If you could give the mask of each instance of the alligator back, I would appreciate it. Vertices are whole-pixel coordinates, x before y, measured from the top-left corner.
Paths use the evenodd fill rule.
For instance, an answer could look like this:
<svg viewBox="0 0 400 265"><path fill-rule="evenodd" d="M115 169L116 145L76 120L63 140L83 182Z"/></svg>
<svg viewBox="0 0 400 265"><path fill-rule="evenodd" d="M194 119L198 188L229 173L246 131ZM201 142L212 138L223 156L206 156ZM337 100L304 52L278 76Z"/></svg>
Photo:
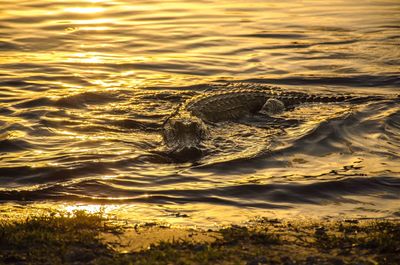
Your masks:
<svg viewBox="0 0 400 265"><path fill-rule="evenodd" d="M191 99L181 106L178 112L189 112L193 115L198 117L207 122L216 122L228 120L235 120L260 111L262 107L269 98L274 98L280 100L285 106L285 108L289 109L299 104L310 102L339 102L351 100L355 98L347 95L329 96L314 94L309 94L298 92L285 92L281 90L259 90L239 89L235 90L225 91L212 94L198 96Z"/></svg>
<svg viewBox="0 0 400 265"><path fill-rule="evenodd" d="M197 116L206 121L216 122L226 120L232 120L237 119L249 114L259 111L268 98L273 94L273 92L269 92L246 90L235 90L237 91L221 92L210 95L196 97L190 100L182 108L182 110L191 112L193 115Z"/></svg>

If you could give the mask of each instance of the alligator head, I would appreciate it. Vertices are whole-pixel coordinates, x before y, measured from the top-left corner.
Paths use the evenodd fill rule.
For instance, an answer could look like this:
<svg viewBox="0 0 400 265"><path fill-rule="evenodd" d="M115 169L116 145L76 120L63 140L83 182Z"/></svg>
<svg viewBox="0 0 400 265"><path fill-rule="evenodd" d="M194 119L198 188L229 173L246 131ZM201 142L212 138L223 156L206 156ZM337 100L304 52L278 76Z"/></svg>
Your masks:
<svg viewBox="0 0 400 265"><path fill-rule="evenodd" d="M208 133L208 129L205 123L199 118L188 113L182 113L168 119L165 123L163 129L163 138L165 143L169 150L168 151L169 155L175 159L183 161L194 160L202 156L202 150L200 149L200 145L201 141L207 137Z"/></svg>

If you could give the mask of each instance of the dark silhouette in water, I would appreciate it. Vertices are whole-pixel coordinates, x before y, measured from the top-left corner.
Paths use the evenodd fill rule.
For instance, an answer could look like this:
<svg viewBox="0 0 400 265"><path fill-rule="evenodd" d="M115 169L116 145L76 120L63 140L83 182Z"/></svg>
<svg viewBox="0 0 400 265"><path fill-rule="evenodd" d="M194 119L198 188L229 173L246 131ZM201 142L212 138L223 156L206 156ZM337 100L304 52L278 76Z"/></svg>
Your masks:
<svg viewBox="0 0 400 265"><path fill-rule="evenodd" d="M273 116L285 110L289 110L300 104L307 103L325 103L340 102L359 103L374 100L383 100L388 98L377 96L328 95L302 93L285 91L270 87L272 88L260 90L254 89L239 89L214 93L203 94L190 99L182 105L172 114L167 118L163 124L163 128L162 133L165 145L168 147L168 155L178 161L188 161L200 158L203 154L201 147L201 142L209 136L208 125L212 125L218 122L227 121L235 121L257 113L268 116Z"/></svg>

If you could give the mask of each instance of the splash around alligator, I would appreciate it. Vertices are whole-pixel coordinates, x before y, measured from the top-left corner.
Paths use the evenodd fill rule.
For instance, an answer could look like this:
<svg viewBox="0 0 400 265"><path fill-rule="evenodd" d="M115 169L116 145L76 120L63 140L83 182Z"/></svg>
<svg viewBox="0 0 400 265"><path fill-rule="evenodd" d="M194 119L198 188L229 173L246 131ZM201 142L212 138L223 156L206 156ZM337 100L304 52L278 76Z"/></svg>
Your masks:
<svg viewBox="0 0 400 265"><path fill-rule="evenodd" d="M217 126L219 123L229 121L240 122L247 117L262 116L266 119L282 122L275 117L283 112L292 110L301 104L312 103L359 103L371 101L389 99L381 96L359 96L347 95L311 94L299 92L288 91L275 87L265 87L262 89L248 89L248 88L206 93L191 98L182 104L164 121L162 131L163 140L166 147L168 156L177 162L195 161L204 156L207 151L202 144L203 141L210 137L210 126Z"/></svg>

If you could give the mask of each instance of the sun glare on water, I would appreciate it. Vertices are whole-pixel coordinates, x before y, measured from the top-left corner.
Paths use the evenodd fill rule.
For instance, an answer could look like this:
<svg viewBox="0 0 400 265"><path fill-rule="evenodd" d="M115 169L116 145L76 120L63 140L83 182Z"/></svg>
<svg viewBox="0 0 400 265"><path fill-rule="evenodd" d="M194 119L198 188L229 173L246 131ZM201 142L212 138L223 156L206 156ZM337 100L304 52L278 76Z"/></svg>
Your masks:
<svg viewBox="0 0 400 265"><path fill-rule="evenodd" d="M107 214L111 211L118 209L120 207L117 205L105 205L93 204L90 204L86 205L66 205L58 209L60 210L67 213L72 214L77 211L83 211L92 214L100 213Z"/></svg>
<svg viewBox="0 0 400 265"><path fill-rule="evenodd" d="M210 137L201 143L205 154L195 164L174 162L163 149L167 145L162 136L165 122L182 109L186 100L224 89L253 87L278 86L289 91L322 94L393 94L398 83L399 33L399 0L373 1L294 1L250 1L74 0L0 0L0 197L4 201L42 202L49 200L71 215L76 211L117 213L135 220L165 220L184 223L238 220L273 209L289 209L288 214L296 215L295 210L319 212L304 202L315 204L328 214L345 214L358 207L382 215L400 210L388 200L395 196L397 181L390 182L385 178L399 173L398 105L394 104L305 104L290 111L267 125L263 123L265 117L249 117L249 124L230 121L209 125ZM351 185L352 177L359 187L344 195L340 187ZM371 192L376 187L387 187L385 198L374 201L381 191ZM317 182L334 187L315 193ZM346 200L347 206L335 207ZM389 211L380 209L380 201Z"/></svg>
<svg viewBox="0 0 400 265"><path fill-rule="evenodd" d="M65 8L64 11L66 12L82 14L86 14L99 13L104 11L105 9L101 7L76 7L72 8Z"/></svg>

